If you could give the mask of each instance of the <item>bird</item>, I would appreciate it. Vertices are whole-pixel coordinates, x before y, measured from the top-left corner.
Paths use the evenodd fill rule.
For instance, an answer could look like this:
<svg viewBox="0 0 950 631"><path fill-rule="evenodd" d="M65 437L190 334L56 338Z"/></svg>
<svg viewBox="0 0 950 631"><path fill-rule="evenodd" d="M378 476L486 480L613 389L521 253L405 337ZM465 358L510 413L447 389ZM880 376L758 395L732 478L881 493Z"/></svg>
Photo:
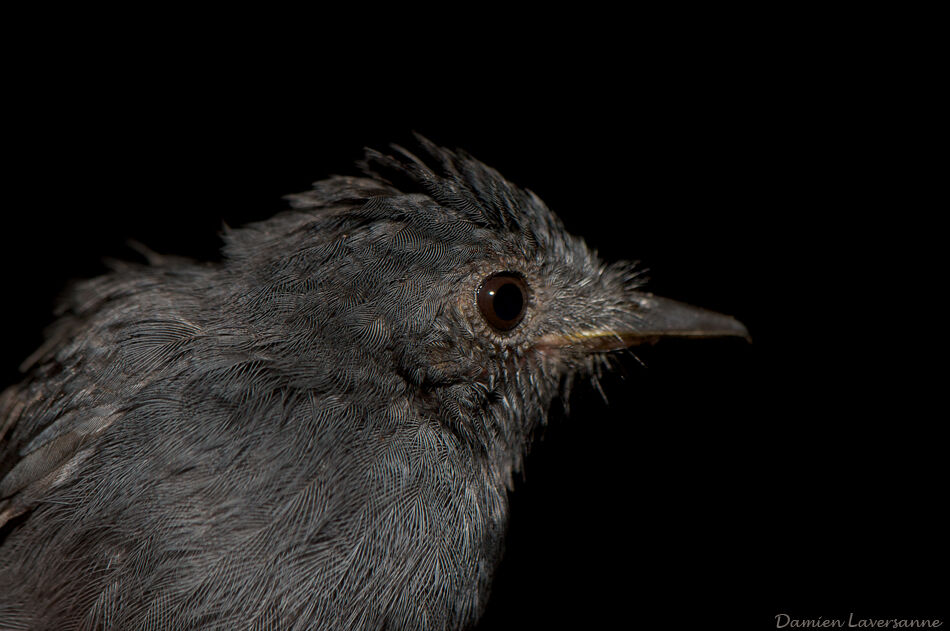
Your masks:
<svg viewBox="0 0 950 631"><path fill-rule="evenodd" d="M452 630L472 628L485 610L508 524L509 494L536 433L545 425L553 401L569 397L572 383L613 368L622 349L668 337L749 337L746 327L735 318L650 294L635 263L605 263L531 191L519 187L463 150L447 149L416 135L417 148L366 149L358 175L337 175L316 182L305 192L287 196L289 207L268 219L224 230L221 260L201 262L142 249L142 262L111 262L108 274L76 283L63 299L45 341L21 366L24 378L0 393L0 629L201 629Z"/></svg>

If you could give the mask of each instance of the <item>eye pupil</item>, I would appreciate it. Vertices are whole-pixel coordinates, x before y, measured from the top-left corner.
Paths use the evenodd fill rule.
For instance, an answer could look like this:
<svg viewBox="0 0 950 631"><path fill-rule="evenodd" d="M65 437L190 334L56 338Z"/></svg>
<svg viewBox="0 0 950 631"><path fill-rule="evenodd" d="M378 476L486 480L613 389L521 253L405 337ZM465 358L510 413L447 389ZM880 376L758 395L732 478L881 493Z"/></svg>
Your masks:
<svg viewBox="0 0 950 631"><path fill-rule="evenodd" d="M478 291L477 298L478 307L486 321L494 328L499 331L508 331L516 327L522 320L526 311L528 290L526 284L520 275L510 272L501 272L488 277L482 284Z"/></svg>
<svg viewBox="0 0 950 631"><path fill-rule="evenodd" d="M494 293L493 306L495 313L499 319L507 321L512 320L518 317L522 310L524 302L524 298L521 290L515 283L507 283L498 288Z"/></svg>

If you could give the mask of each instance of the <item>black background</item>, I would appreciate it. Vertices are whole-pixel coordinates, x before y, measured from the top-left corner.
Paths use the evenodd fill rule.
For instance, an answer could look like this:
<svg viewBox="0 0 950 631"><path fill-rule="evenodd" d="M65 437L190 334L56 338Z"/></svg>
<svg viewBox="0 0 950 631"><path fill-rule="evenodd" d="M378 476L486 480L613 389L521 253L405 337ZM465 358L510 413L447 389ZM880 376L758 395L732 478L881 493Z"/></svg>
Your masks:
<svg viewBox="0 0 950 631"><path fill-rule="evenodd" d="M507 551L481 628L775 628L775 617L946 617L946 443L938 438L946 413L926 407L917 364L903 357L907 303L898 296L926 263L916 261L925 237L908 244L908 230L930 230L909 215L906 162L931 146L930 81L917 62L927 60L926 36L908 47L854 17L785 22L763 16L753 29L733 16L709 15L616 23L604 15L592 23L473 25L473 35L391 25L379 34L356 30L336 44L326 40L336 25L203 22L173 16L160 27L39 30L19 50L8 78L7 175L2 243L5 315L2 384L18 380L17 364L39 344L56 296L68 280L100 274L104 257L136 258L123 243L132 238L159 252L214 258L221 226L261 219L284 207L281 197L331 173L353 173L363 145L410 144L413 129L444 145L463 148L539 196L608 260L632 257L649 269L653 292L735 315L746 323L755 341L666 342L638 350L605 384L609 405L589 388L578 388L569 418L556 411L543 441L534 448L513 501Z"/></svg>

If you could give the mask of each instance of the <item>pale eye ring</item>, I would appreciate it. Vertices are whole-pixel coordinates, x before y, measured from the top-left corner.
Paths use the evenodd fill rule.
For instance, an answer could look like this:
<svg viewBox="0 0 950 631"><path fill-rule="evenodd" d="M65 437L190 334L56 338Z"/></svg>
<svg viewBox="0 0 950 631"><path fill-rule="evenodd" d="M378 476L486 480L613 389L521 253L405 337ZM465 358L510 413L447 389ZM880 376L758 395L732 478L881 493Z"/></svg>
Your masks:
<svg viewBox="0 0 950 631"><path fill-rule="evenodd" d="M504 332L512 330L523 320L528 305L528 287L521 275L510 271L494 273L484 280L477 291L476 300L479 309L482 315L491 327L498 331Z"/></svg>

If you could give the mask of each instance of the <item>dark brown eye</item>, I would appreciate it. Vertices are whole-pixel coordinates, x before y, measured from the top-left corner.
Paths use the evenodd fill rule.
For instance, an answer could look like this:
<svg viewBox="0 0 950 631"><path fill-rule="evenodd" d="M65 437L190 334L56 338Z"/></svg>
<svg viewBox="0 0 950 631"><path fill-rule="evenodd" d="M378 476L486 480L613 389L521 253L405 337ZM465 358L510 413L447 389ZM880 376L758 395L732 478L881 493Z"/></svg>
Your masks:
<svg viewBox="0 0 950 631"><path fill-rule="evenodd" d="M483 316L492 327L500 331L509 331L518 325L523 318L526 310L528 294L527 286L521 276L510 272L501 272L488 277L479 288L477 295L477 304Z"/></svg>

